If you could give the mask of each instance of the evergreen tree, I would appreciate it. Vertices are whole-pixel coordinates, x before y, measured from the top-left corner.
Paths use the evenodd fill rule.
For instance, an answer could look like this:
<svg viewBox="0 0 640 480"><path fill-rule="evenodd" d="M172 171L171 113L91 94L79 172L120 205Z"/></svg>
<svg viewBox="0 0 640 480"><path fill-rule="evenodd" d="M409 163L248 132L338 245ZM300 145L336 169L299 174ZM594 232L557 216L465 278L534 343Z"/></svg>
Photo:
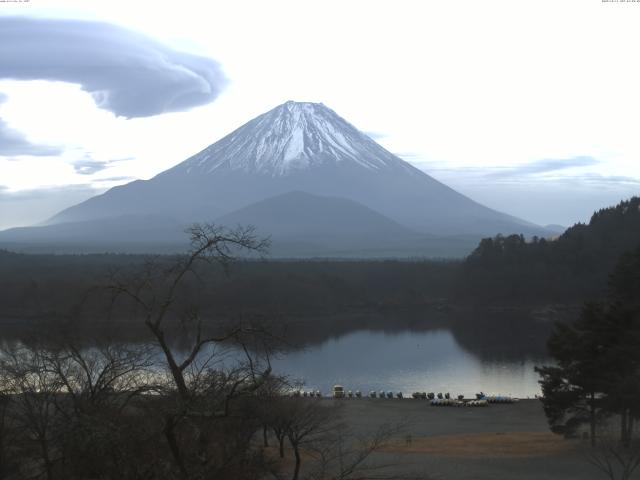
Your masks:
<svg viewBox="0 0 640 480"><path fill-rule="evenodd" d="M628 446L631 441L635 419L640 418L640 247L622 256L610 278L610 303L607 315L611 338L608 347L608 368L610 372L607 389L606 408L620 415L620 437L623 444Z"/></svg>
<svg viewBox="0 0 640 480"><path fill-rule="evenodd" d="M623 445L630 446L635 419L640 418L640 247L621 258L611 276L609 294L605 305L593 303L586 304L579 319L570 324L557 324L548 342L548 348L551 355L557 362L557 366L536 368L541 377L544 409L553 432L569 435L574 433L579 426L586 423L590 425L591 441L595 445L596 427L599 419L614 414L620 416L620 438Z"/></svg>
<svg viewBox="0 0 640 480"><path fill-rule="evenodd" d="M604 311L600 305L592 303L586 305L580 318L573 324L557 324L548 342L548 348L551 355L557 362L557 366L536 367L536 371L541 375L540 382L543 394L542 401L552 431L567 436L575 434L579 427L585 424L589 424L591 443L595 444L597 422L605 413L602 407L602 399L605 388L607 371L604 367L605 349L599 334L603 324Z"/></svg>

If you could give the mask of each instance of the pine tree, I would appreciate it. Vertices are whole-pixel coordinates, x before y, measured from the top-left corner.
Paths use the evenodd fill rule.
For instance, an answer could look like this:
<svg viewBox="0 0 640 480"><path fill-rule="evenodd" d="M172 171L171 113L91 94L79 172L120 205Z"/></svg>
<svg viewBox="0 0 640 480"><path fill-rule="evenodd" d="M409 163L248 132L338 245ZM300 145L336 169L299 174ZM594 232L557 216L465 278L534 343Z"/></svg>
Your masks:
<svg viewBox="0 0 640 480"><path fill-rule="evenodd" d="M582 424L590 424L591 444L595 445L597 423L601 418L616 414L620 416L620 438L623 445L630 445L635 421L640 415L640 248L622 256L610 277L607 304L587 303L577 321L570 324L557 324L548 342L548 348L551 355L557 362L557 366L535 368L541 376L544 409L553 432L572 435Z"/></svg>
<svg viewBox="0 0 640 480"><path fill-rule="evenodd" d="M605 348L599 335L604 314L601 304L590 303L584 307L581 317L572 324L557 324L548 342L548 348L551 355L557 362L557 366L535 368L541 377L540 382L543 394L542 401L552 431L567 436L574 435L581 425L589 424L591 443L595 444L597 422L606 414L602 408L607 372L604 367Z"/></svg>

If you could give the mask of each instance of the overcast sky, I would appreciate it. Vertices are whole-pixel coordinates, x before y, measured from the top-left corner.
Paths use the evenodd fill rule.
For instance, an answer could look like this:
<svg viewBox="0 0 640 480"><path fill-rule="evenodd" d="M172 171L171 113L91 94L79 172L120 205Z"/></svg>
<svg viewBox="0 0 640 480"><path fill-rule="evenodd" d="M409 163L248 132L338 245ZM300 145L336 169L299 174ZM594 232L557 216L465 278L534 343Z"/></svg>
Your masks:
<svg viewBox="0 0 640 480"><path fill-rule="evenodd" d="M540 224L586 222L593 211L640 192L640 68L637 54L640 43L640 3L615 3L598 0L340 1L150 1L32 0L28 2L0 2L0 229L44 220L61 209L120 183L149 178L194 154L252 118L288 100L322 102L393 152L480 203Z"/></svg>

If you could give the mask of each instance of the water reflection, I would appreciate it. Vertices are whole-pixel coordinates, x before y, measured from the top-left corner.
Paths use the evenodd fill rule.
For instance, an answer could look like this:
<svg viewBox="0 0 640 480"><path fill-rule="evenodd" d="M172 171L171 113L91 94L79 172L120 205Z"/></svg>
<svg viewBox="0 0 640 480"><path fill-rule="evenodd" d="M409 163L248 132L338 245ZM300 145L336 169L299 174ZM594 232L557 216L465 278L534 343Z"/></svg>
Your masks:
<svg viewBox="0 0 640 480"><path fill-rule="evenodd" d="M409 393L416 391L448 392L470 396L479 391L525 397L540 393L534 366L549 362L545 354L545 345L552 323L536 321L510 310L498 311L473 311L435 315L417 311L412 314L406 312L385 314L336 315L290 323L286 329L288 345L292 347L286 354L281 354L273 361L274 371L304 380L307 389L319 389L327 394L335 383L344 384L348 389L366 392L372 390L391 390ZM153 344L153 339L143 325L120 327L115 325L102 331L94 327L73 331L78 338L99 339L104 343L117 342L133 345ZM228 346L218 346L217 362L231 368L244 358L244 351L227 351ZM0 340L29 343L29 334L20 329L13 332L3 328ZM175 351L183 353L191 342L177 330L168 336L174 340ZM162 363L163 357L158 349L153 359ZM40 333L47 328L37 328L35 333ZM202 355L208 355L212 352L207 348Z"/></svg>
<svg viewBox="0 0 640 480"><path fill-rule="evenodd" d="M415 391L439 391L470 396L479 391L508 394L521 397L532 396L540 392L533 366L545 362L543 357L526 357L515 360L509 357L487 360L466 351L459 345L451 331L444 329L418 332L414 331L386 332L362 330L349 333L303 350L291 352L273 362L274 369L305 380L306 388L329 392L333 384L338 383L351 390L392 390L407 393Z"/></svg>

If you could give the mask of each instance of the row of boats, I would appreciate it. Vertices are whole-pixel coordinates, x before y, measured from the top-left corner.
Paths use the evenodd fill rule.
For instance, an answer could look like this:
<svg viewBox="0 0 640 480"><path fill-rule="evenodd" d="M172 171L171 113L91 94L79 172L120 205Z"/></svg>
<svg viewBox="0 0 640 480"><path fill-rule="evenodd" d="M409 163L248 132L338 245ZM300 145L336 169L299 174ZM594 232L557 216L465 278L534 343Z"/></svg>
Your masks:
<svg viewBox="0 0 640 480"><path fill-rule="evenodd" d="M516 398L507 396L488 396L486 397L478 398L469 400L469 399L436 398L431 400L430 403L433 406L474 407L485 407L492 403L515 403L520 400Z"/></svg>
<svg viewBox="0 0 640 480"><path fill-rule="evenodd" d="M433 406L441 406L464 407L485 407L489 404L488 400L484 399L469 400L447 399L434 399L429 402Z"/></svg>
<svg viewBox="0 0 640 480"><path fill-rule="evenodd" d="M291 392L291 396L296 397L315 397L320 398L323 396L320 390L302 391L298 390Z"/></svg>
<svg viewBox="0 0 640 480"><path fill-rule="evenodd" d="M494 395L487 395L483 392L477 393L475 399L465 399L463 395L459 395L453 399L449 393L419 392L413 392L410 398L417 399L429 400L432 406L468 406L477 407L486 406L492 403L516 403L518 399L510 396ZM351 390L345 391L344 387L340 385L334 385L332 393L332 398L362 398L363 394L360 390L352 391ZM369 398L403 399L405 395L401 392L383 391L385 390L375 391L373 390L368 393ZM297 390L291 393L293 397L313 397L318 398L322 397L322 393L318 390L304 391Z"/></svg>

